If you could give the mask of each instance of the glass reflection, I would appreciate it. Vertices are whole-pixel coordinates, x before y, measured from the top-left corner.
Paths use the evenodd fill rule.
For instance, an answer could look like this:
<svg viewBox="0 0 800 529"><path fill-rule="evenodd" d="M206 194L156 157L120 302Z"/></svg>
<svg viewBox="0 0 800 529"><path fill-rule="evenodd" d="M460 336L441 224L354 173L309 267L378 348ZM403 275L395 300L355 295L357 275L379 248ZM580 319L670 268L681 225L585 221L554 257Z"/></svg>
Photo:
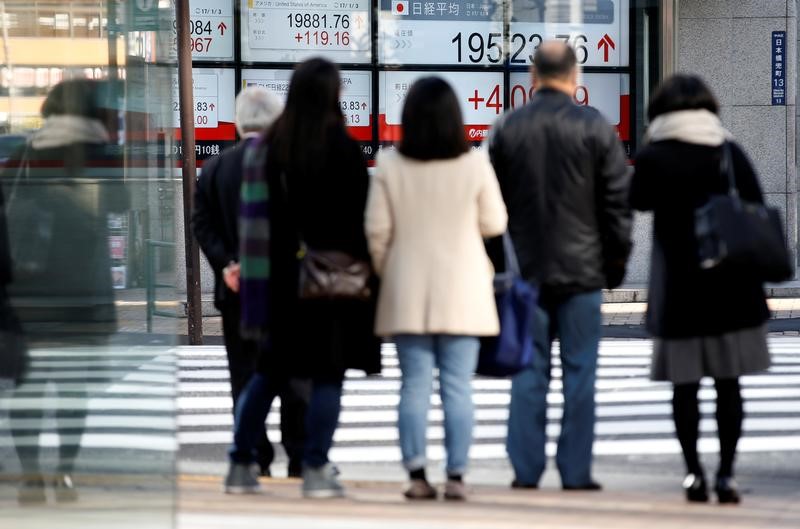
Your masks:
<svg viewBox="0 0 800 529"><path fill-rule="evenodd" d="M173 185L168 154L173 148L158 116L167 115L172 73L170 65L158 65L152 52L166 37L166 31L132 31L131 2L72 0L63 2L0 2L0 278L0 527L50 528L173 527L174 460L177 451L175 409L177 366L174 349L179 319L161 322L158 335L146 333L146 241L174 231L175 217L164 213L161 192ZM175 264L159 262L156 271L174 278ZM174 289L161 295L175 297Z"/></svg>

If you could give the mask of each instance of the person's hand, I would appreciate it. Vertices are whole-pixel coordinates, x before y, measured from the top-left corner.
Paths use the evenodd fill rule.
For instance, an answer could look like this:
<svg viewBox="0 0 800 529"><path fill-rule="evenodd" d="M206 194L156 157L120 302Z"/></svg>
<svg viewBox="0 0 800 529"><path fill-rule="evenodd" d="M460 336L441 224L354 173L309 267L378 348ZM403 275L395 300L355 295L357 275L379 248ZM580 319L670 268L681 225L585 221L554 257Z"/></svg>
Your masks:
<svg viewBox="0 0 800 529"><path fill-rule="evenodd" d="M227 287L232 291L236 293L240 292L239 291L240 269L240 264L235 262L230 262L223 270L223 279Z"/></svg>

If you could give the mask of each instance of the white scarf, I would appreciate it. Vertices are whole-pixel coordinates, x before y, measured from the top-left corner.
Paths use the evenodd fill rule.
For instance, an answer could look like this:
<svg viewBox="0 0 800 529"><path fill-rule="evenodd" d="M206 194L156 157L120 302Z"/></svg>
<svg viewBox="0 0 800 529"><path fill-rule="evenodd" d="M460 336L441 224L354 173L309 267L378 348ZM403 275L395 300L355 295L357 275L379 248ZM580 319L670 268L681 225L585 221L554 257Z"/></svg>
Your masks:
<svg viewBox="0 0 800 529"><path fill-rule="evenodd" d="M36 150L62 147L68 145L78 143L90 143L97 144L108 143L110 139L109 133L99 120L73 115L54 115L45 119L43 126L31 136L31 146Z"/></svg>
<svg viewBox="0 0 800 529"><path fill-rule="evenodd" d="M732 137L731 133L723 127L719 118L716 114L704 109L697 110L684 110L662 114L652 121L645 135L644 143L666 140L675 140L695 144L711 146L718 146Z"/></svg>

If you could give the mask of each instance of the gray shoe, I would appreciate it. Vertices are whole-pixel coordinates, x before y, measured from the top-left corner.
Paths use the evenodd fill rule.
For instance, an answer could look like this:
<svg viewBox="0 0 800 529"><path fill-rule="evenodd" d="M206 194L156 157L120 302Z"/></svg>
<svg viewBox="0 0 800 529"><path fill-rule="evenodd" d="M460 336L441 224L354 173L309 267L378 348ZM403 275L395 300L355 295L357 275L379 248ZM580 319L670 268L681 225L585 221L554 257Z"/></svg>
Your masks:
<svg viewBox="0 0 800 529"><path fill-rule="evenodd" d="M412 479L408 488L404 493L405 497L410 500L435 500L437 497L437 492L435 488L429 484L428 480L422 479Z"/></svg>
<svg viewBox="0 0 800 529"><path fill-rule="evenodd" d="M38 475L29 476L22 482L18 492L18 503L21 505L30 505L46 503L47 499L45 491L45 481L43 477Z"/></svg>
<svg viewBox="0 0 800 529"><path fill-rule="evenodd" d="M445 486L444 497L446 500L459 501L465 501L467 496L466 491L466 487L462 481L451 480L447 480Z"/></svg>
<svg viewBox="0 0 800 529"><path fill-rule="evenodd" d="M330 462L319 468L304 467L302 475L303 479L302 490L303 496L307 498L339 498L345 496L345 489L339 482L337 478L338 469Z"/></svg>
<svg viewBox="0 0 800 529"><path fill-rule="evenodd" d="M225 480L224 489L225 493L230 494L254 494L260 492L260 485L256 476L256 470L254 466L249 464L231 463Z"/></svg>

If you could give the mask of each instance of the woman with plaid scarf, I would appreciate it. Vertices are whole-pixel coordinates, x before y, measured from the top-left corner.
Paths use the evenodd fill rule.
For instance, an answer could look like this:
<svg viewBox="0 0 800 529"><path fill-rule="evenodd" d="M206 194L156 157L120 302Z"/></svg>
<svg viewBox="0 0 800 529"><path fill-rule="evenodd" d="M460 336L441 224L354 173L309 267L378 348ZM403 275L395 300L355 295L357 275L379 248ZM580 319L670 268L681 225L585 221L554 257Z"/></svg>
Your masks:
<svg viewBox="0 0 800 529"><path fill-rule="evenodd" d="M328 299L302 300L298 298L299 251L302 243L318 251L335 250L364 261L370 260L363 226L369 179L359 145L348 136L338 101L341 84L338 67L324 59L312 59L299 64L292 77L284 111L266 135L252 145L245 158L240 219L240 245L242 316L242 334L261 343L258 371L247 384L237 404L230 469L226 482L226 492L256 492L259 486L252 470L255 442L272 400L291 376L308 377L314 382L306 420L307 438L303 461L303 495L314 498L343 496L345 491L337 479L338 470L327 458L338 422L343 378L346 369L358 369L370 373L380 372L380 340L373 335L375 300Z"/></svg>

